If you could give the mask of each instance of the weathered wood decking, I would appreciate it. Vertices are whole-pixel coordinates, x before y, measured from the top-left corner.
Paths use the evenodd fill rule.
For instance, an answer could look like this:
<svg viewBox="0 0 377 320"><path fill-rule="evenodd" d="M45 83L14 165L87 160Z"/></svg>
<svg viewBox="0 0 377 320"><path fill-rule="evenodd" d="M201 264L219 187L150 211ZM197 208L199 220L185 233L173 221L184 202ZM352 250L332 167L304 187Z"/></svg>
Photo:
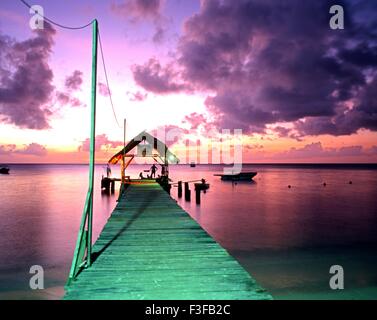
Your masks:
<svg viewBox="0 0 377 320"><path fill-rule="evenodd" d="M95 244L93 250L96 257L91 267L82 271L75 280L66 289L65 299L271 299L270 295L263 290L238 263L197 224L157 183L129 186L121 198Z"/></svg>

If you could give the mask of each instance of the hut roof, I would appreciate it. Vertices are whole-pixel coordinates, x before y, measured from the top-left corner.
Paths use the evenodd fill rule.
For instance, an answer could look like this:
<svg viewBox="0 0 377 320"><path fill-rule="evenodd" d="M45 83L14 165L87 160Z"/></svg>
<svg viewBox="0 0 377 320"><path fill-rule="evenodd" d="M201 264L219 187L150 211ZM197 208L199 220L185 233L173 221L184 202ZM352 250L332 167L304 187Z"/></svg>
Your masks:
<svg viewBox="0 0 377 320"><path fill-rule="evenodd" d="M179 159L172 153L164 143L155 137L154 137L147 132L143 131L127 143L128 144L123 148L109 159L108 163L112 164L116 164L120 160L122 159L123 155L129 155L129 152L139 145L143 141L146 147L141 149L145 150L145 154L141 155L137 154L134 156L146 156L159 157L165 161L171 164L175 164L179 163Z"/></svg>

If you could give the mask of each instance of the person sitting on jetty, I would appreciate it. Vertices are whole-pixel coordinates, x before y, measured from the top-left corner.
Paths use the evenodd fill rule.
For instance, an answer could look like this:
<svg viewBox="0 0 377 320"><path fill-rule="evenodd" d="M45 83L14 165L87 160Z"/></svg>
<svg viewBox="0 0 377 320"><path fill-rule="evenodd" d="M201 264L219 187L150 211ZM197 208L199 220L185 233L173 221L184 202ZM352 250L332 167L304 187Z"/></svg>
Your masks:
<svg viewBox="0 0 377 320"><path fill-rule="evenodd" d="M156 173L157 169L157 167L154 163L151 168L151 176L149 177L154 178L155 178Z"/></svg>

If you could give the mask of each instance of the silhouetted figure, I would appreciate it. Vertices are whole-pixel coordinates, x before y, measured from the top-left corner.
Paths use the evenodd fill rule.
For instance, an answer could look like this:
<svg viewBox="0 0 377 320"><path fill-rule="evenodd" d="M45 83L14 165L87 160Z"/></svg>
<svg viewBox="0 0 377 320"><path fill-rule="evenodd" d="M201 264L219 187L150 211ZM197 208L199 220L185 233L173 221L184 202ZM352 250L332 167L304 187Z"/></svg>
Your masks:
<svg viewBox="0 0 377 320"><path fill-rule="evenodd" d="M108 163L106 169L107 178L111 177L111 169Z"/></svg>
<svg viewBox="0 0 377 320"><path fill-rule="evenodd" d="M156 173L157 169L157 167L154 163L151 168L151 176L149 177L154 178L155 178Z"/></svg>
<svg viewBox="0 0 377 320"><path fill-rule="evenodd" d="M144 179L143 172L140 172L139 177L140 179Z"/></svg>

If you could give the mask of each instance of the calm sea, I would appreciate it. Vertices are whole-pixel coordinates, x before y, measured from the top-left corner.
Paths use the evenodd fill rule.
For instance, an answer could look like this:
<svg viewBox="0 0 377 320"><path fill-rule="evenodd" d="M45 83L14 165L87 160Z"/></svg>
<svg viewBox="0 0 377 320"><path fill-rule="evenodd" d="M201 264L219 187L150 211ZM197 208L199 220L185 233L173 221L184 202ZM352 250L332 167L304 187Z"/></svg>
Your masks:
<svg viewBox="0 0 377 320"><path fill-rule="evenodd" d="M301 298L306 299L377 298L377 166L369 165L248 165L243 168L259 172L253 182L234 183L222 181L212 174L221 172L222 167L200 165L195 168L183 166L171 166L171 178L175 181L205 178L211 185L209 191L202 195L202 202L200 206L177 199L178 203L212 236L236 258L252 275L263 286L277 299ZM11 165L11 175L0 175L0 299L60 299L64 293L63 287L67 278L73 253L88 184L88 167L84 165ZM96 238L116 204L117 192L110 196L101 194L99 184L104 168L99 164L96 168L96 177L94 213L94 237ZM45 290L30 290L29 285L29 270L32 265L42 265L45 273ZM329 270L332 265L340 265L344 268L345 290L331 290L329 286L330 277ZM132 176L137 177L144 167L135 165L129 170ZM177 198L177 188L172 188L172 197ZM115 166L112 175L120 175Z"/></svg>

